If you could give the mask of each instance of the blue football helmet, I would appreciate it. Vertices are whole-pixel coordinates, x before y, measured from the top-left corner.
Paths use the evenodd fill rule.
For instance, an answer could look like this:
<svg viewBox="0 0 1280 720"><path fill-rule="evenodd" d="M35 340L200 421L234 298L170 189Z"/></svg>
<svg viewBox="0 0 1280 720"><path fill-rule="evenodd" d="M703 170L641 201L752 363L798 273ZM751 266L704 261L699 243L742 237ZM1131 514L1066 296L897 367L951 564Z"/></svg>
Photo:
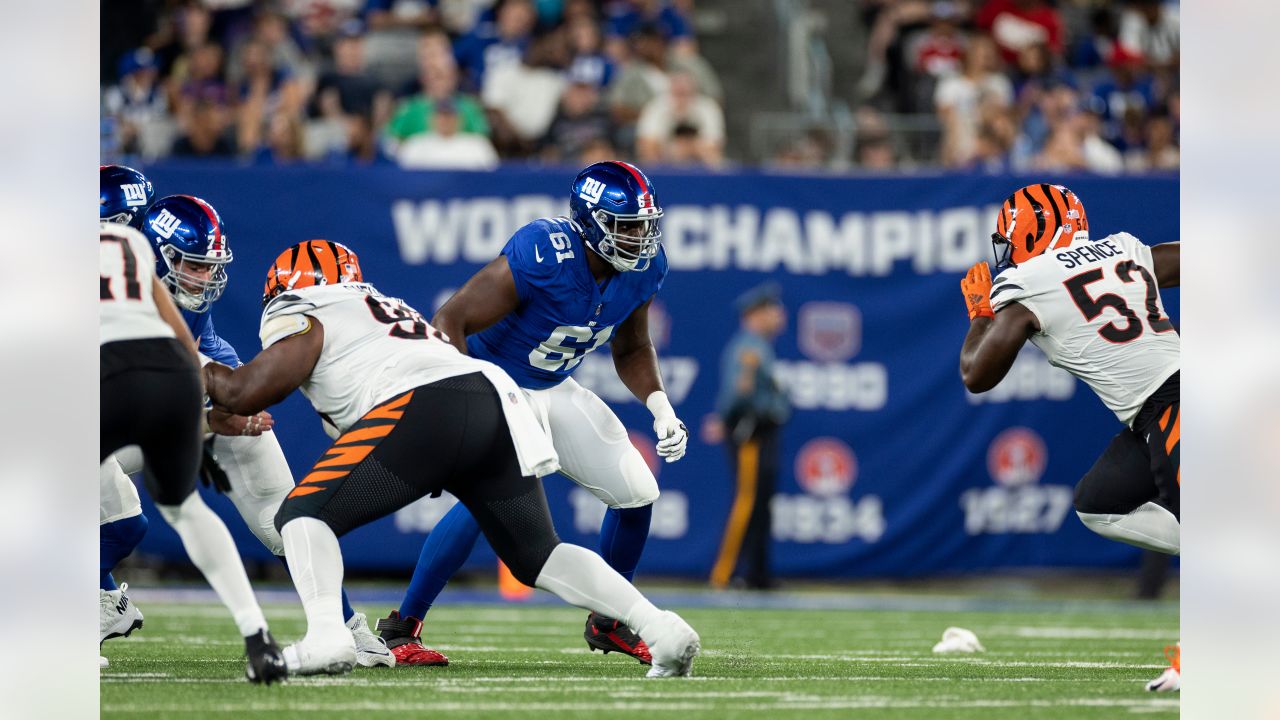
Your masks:
<svg viewBox="0 0 1280 720"><path fill-rule="evenodd" d="M642 171L630 164L618 161L608 161L590 165L578 174L571 187L570 216L580 229L587 245L619 271L645 271L658 253L661 236L659 221L663 213L657 202L652 184Z"/></svg>
<svg viewBox="0 0 1280 720"><path fill-rule="evenodd" d="M156 201L142 217L140 229L151 242L157 257L156 274L167 286L179 306L192 312L203 313L220 297L227 283L226 267L233 259L221 219L215 209L204 200L189 195L171 195Z"/></svg>
<svg viewBox="0 0 1280 720"><path fill-rule="evenodd" d="M137 226L139 219L156 198L152 183L140 172L124 165L101 165L100 170L100 221Z"/></svg>

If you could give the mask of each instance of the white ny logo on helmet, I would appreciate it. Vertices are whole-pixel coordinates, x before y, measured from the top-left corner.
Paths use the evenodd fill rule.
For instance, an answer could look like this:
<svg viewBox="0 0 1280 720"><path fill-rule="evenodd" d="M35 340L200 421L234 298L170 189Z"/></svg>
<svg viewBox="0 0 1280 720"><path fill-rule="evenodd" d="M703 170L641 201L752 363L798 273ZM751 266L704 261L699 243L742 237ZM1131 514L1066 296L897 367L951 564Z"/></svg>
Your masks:
<svg viewBox="0 0 1280 720"><path fill-rule="evenodd" d="M173 234L178 230L181 225L180 219L175 216L166 209L162 209L159 215L150 220L150 225L155 232L167 240L172 238Z"/></svg>
<svg viewBox="0 0 1280 720"><path fill-rule="evenodd" d="M604 183L594 178L585 178L582 189L580 193L580 197L592 205L597 205L605 188Z"/></svg>
<svg viewBox="0 0 1280 720"><path fill-rule="evenodd" d="M145 185L138 183L132 184L123 184L120 186L123 192L126 206L131 207L146 205L146 198Z"/></svg>

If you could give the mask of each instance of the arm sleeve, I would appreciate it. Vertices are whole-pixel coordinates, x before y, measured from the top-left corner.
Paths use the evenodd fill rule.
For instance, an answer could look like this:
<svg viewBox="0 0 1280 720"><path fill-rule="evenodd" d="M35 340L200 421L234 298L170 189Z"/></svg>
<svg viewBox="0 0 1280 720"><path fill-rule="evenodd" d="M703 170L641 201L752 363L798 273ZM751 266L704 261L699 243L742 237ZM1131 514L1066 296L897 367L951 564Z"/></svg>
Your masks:
<svg viewBox="0 0 1280 720"><path fill-rule="evenodd" d="M519 300L524 303L537 292L539 287L545 287L553 279L560 264L557 260L555 251L550 240L550 233L561 231L557 228L544 226L541 221L535 221L519 229L510 239L501 252L507 257Z"/></svg>

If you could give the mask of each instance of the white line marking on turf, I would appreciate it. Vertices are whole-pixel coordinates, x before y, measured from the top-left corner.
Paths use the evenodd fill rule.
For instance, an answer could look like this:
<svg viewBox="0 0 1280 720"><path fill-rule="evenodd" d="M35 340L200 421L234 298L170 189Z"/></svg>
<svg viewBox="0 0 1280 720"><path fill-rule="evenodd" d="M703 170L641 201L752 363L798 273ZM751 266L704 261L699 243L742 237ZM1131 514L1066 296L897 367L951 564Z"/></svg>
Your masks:
<svg viewBox="0 0 1280 720"><path fill-rule="evenodd" d="M928 709L1000 709L1081 707L1112 708L1154 712L1164 710L1177 711L1179 702L1171 699L1101 699L1095 698L1021 701L1017 700L961 700L955 699L917 700L876 696L824 700L809 699L771 704L752 702L735 703L663 702L520 702L516 703L500 702L389 702L369 701L328 703L256 702L204 705L199 709L212 712L287 711L291 713L315 711L356 713L364 711L405 712L417 711L474 713L511 711L519 713L569 711L635 711L649 713L664 711L789 710ZM102 706L104 711L139 713L183 713L191 711L186 704L154 705L132 703Z"/></svg>
<svg viewBox="0 0 1280 720"><path fill-rule="evenodd" d="M1019 627L995 627L987 629L983 635L1011 635L1016 637L1050 639L1094 639L1105 640L1118 639L1161 640L1171 643L1169 631L1163 630L1120 628L1065 627L1017 626Z"/></svg>

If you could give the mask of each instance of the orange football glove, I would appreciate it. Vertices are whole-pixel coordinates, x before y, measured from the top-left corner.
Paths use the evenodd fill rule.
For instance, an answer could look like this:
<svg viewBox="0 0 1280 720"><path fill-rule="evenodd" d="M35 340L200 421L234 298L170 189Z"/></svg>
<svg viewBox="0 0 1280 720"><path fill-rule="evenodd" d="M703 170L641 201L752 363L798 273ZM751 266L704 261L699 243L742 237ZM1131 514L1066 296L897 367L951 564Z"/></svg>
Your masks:
<svg viewBox="0 0 1280 720"><path fill-rule="evenodd" d="M968 312L971 321L978 317L994 318L994 313L990 304L990 294L992 287L992 280L988 264L983 260L971 267L962 281L961 286Z"/></svg>

